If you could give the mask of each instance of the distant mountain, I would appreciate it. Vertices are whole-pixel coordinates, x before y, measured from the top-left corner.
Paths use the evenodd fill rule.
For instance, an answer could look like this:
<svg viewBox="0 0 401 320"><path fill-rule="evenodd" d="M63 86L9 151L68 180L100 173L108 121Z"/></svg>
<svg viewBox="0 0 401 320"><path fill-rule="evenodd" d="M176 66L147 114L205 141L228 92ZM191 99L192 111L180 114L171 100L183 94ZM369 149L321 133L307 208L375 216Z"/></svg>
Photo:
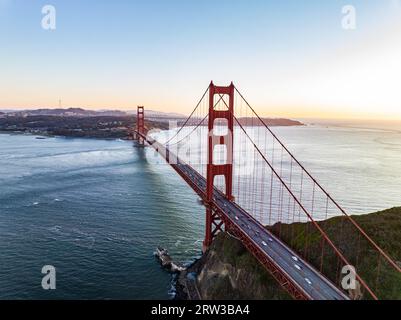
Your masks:
<svg viewBox="0 0 401 320"><path fill-rule="evenodd" d="M8 116L22 117L35 116L53 116L76 117L87 117L108 116L125 116L129 115L125 112L116 110L116 111L112 110L102 111L87 110L80 108L74 108L62 109L58 108L56 109L38 109L34 110L12 111L7 113Z"/></svg>
<svg viewBox="0 0 401 320"><path fill-rule="evenodd" d="M156 118L173 118L175 119L186 118L186 116L182 114L177 113L165 112L150 110L145 109L145 117ZM136 115L137 111L135 110L130 110L126 113Z"/></svg>
<svg viewBox="0 0 401 320"><path fill-rule="evenodd" d="M132 115L136 115L136 110L125 111L115 110L88 110L81 108L70 108L66 109L58 108L54 109L44 108L39 109L27 110L13 110L9 109L0 111L0 114L7 114L7 116L23 117L36 116L52 116L75 117L87 117L110 116L114 116L119 117ZM176 119L185 118L185 116L181 114L175 113L171 113L149 110L145 109L146 117L149 119L169 119L173 118Z"/></svg>
<svg viewBox="0 0 401 320"><path fill-rule="evenodd" d="M302 122L295 120L280 118L261 118L264 123L268 126L305 126ZM263 124L259 119L255 118L245 118L245 117L239 119L240 124L246 126L262 126Z"/></svg>

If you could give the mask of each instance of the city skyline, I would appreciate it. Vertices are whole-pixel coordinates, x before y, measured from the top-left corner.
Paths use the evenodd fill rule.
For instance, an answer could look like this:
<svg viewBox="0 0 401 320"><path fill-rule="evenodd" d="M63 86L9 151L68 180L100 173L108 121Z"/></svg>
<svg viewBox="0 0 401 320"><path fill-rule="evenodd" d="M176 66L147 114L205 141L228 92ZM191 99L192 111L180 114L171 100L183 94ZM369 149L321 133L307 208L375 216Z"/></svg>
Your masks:
<svg viewBox="0 0 401 320"><path fill-rule="evenodd" d="M193 3L181 1L144 3L124 1L113 3L68 1L51 1L57 12L57 29L44 31L41 27L43 1L32 1L28 4L18 1L0 0L1 66L0 85L0 109L58 108L60 98L64 107L81 107L87 109L109 109L132 110L139 104L153 110L188 114L210 81L224 85L232 81L250 97L250 102L261 115L275 117L401 120L401 99L398 93L399 74L401 74L401 22L400 1L344 1L325 3L314 1L301 5L294 1L284 1L279 4L272 1L234 2L229 1ZM344 30L341 24L344 17L342 7L350 4L356 9L356 29Z"/></svg>

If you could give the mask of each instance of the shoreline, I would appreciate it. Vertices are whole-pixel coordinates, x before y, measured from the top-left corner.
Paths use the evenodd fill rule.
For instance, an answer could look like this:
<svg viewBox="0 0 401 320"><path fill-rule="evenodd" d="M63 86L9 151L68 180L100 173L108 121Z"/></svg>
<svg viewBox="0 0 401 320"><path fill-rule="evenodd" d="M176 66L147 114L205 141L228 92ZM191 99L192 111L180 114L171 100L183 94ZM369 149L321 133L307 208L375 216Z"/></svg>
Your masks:
<svg viewBox="0 0 401 320"><path fill-rule="evenodd" d="M47 133L42 132L40 133L31 132L19 131L15 131L1 130L0 128L0 134L3 135L27 136L49 138L53 138L74 139L79 139L94 140L115 141L121 140L124 141L134 141L134 140L127 138L129 137L121 138L109 138L105 137L85 136L79 136L59 135L55 135Z"/></svg>
<svg viewBox="0 0 401 320"><path fill-rule="evenodd" d="M197 285L197 278L205 264L205 261L207 256L205 253L201 253L201 254L195 257L193 262L192 262L187 266L186 270L180 272L176 275L173 275L173 283L175 291L175 297L171 300L202 300L201 294Z"/></svg>

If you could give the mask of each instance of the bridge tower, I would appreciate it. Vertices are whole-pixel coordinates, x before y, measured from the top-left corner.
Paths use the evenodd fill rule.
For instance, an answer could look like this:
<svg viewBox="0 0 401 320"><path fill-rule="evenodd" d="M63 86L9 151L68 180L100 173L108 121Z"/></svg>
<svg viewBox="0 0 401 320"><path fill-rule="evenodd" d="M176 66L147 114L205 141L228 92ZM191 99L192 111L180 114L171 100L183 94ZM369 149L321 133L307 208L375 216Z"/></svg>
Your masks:
<svg viewBox="0 0 401 320"><path fill-rule="evenodd" d="M138 106L137 109L137 133L140 133L136 135L138 143L139 146L142 147L144 146L144 140L142 136L140 134L144 135L145 134L144 119L144 107L142 106Z"/></svg>
<svg viewBox="0 0 401 320"><path fill-rule="evenodd" d="M211 204L213 199L214 179L217 176L224 176L225 180L225 195L228 200L233 201L232 190L233 160L234 104L234 86L232 82L229 87L215 86L212 81L209 87L209 105L208 128L208 151L207 174L207 200L208 204L206 208L206 227L205 238L203 244L203 251L207 250L217 233L224 227L224 223L216 211ZM224 145L226 149L226 160L224 164L215 164L214 159L214 150L216 145ZM215 123L219 119L226 120L227 130L225 135L215 135L214 131ZM217 109L216 97L218 102L222 98L228 96L228 102L223 110Z"/></svg>

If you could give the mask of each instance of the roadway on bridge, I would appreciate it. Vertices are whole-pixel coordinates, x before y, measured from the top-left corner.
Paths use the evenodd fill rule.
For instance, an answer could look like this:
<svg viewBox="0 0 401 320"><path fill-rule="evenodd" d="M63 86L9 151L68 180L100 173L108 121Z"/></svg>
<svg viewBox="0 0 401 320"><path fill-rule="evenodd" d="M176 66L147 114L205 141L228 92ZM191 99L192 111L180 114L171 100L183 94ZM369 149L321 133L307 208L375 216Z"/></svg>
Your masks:
<svg viewBox="0 0 401 320"><path fill-rule="evenodd" d="M218 208L241 230L275 263L306 293L313 299L320 300L344 300L349 298L338 289L322 275L290 249L244 210L236 204L226 199L224 195L215 189L213 201ZM179 161L175 168L179 170L201 190L206 191L206 179L190 166L186 164L180 163Z"/></svg>
<svg viewBox="0 0 401 320"><path fill-rule="evenodd" d="M234 202L228 200L220 191L215 188L214 191L213 204L240 230L265 254L268 259L277 265L288 278L300 288L313 300L349 300L349 297L328 280L328 279L300 257L269 231L260 223ZM189 165L183 162L177 157L167 150L162 144L150 137L143 135L144 139L166 160L173 155L177 163L171 165L182 177L191 182L193 190L203 198L206 193L206 179Z"/></svg>

